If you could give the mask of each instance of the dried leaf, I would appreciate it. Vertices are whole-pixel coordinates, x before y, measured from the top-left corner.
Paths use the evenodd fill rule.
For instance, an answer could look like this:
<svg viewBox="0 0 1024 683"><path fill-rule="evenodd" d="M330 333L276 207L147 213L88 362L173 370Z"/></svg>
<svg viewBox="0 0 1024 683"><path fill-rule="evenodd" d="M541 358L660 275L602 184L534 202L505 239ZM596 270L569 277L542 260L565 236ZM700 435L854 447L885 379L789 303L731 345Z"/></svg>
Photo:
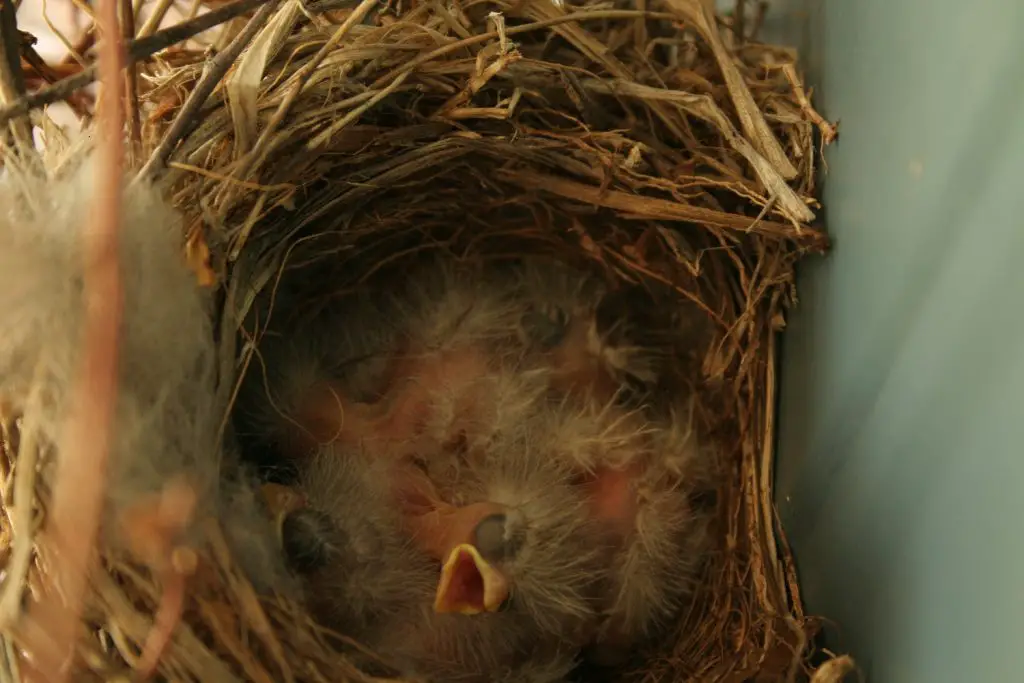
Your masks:
<svg viewBox="0 0 1024 683"><path fill-rule="evenodd" d="M211 265L211 254L203 235L201 223L197 223L190 233L186 241L186 258L190 268L195 272L200 285L204 287L211 287L217 284L217 276Z"/></svg>
<svg viewBox="0 0 1024 683"><path fill-rule="evenodd" d="M723 43L714 14L713 4L696 0L665 0L696 27L711 47L741 122L741 126L748 140L763 154L782 177L788 180L797 176L797 170L789 160L753 98L731 53Z"/></svg>
<svg viewBox="0 0 1024 683"><path fill-rule="evenodd" d="M846 680L849 674L858 670L853 659L847 655L843 655L834 658L821 666L815 671L811 679L810 683L841 683Z"/></svg>
<svg viewBox="0 0 1024 683"><path fill-rule="evenodd" d="M299 0L293 0L286 3L257 35L227 78L225 84L231 116L234 127L234 155L236 159L248 152L257 133L258 113L257 99L267 65L281 47L284 40L292 30L299 15L301 5Z"/></svg>

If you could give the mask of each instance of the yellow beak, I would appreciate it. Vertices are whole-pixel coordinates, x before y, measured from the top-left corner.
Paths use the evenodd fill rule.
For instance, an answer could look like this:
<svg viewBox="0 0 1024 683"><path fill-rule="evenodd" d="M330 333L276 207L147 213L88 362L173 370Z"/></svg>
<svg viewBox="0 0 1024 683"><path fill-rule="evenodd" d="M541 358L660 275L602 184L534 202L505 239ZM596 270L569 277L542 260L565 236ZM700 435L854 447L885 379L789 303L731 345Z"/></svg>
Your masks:
<svg viewBox="0 0 1024 683"><path fill-rule="evenodd" d="M489 564L472 544L460 544L451 551L442 568L434 606L435 611L439 613L454 613L469 615L498 611L509 596L508 582L502 573Z"/></svg>

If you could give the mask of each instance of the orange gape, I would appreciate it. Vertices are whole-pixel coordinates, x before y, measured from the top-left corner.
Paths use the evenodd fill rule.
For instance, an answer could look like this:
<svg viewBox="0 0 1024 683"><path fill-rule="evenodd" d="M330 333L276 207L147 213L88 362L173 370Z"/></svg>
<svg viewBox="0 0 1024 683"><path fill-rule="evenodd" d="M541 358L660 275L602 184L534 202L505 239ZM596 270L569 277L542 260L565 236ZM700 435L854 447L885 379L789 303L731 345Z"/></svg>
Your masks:
<svg viewBox="0 0 1024 683"><path fill-rule="evenodd" d="M484 557L476 546L476 531L483 521L495 515L505 515L505 507L494 503L483 502L457 507L442 501L432 482L424 471L407 459L394 463L391 474L392 491L401 510L404 529L421 551L441 565L434 606L437 612L454 612L469 615L498 610L509 596L511 588L507 577Z"/></svg>

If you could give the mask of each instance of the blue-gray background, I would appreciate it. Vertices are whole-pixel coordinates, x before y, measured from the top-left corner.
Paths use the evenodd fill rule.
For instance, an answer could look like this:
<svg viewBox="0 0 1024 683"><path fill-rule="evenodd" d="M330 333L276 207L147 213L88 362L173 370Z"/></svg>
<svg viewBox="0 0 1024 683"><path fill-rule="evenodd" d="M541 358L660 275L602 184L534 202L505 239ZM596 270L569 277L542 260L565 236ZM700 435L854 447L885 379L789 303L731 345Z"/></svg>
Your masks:
<svg viewBox="0 0 1024 683"><path fill-rule="evenodd" d="M840 140L829 153L824 198L835 251L826 260L805 264L798 278L802 299L783 344L777 502L796 551L808 608L838 622L835 643L859 657L869 681L883 683L982 683L1024 680L1024 283L1024 0L774 0L769 34L800 47L823 114L842 120Z"/></svg>

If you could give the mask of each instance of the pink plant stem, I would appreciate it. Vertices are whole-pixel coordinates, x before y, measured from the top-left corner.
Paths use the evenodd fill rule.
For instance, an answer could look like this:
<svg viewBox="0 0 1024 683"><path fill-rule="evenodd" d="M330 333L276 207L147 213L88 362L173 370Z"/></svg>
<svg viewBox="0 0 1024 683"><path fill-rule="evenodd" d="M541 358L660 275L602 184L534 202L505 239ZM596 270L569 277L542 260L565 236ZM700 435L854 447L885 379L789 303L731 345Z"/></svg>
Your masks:
<svg viewBox="0 0 1024 683"><path fill-rule="evenodd" d="M101 31L99 66L102 89L99 105L95 200L83 237L84 291L83 351L69 417L60 447L48 534L56 564L54 568L61 590L48 592L28 615L47 638L49 647L33 653L33 665L43 681L66 681L80 628L80 619L102 512L107 464L113 432L117 390L119 339L122 311L122 290L118 249L123 172L124 80L122 74L125 60L118 25L116 0L99 0L97 20Z"/></svg>

